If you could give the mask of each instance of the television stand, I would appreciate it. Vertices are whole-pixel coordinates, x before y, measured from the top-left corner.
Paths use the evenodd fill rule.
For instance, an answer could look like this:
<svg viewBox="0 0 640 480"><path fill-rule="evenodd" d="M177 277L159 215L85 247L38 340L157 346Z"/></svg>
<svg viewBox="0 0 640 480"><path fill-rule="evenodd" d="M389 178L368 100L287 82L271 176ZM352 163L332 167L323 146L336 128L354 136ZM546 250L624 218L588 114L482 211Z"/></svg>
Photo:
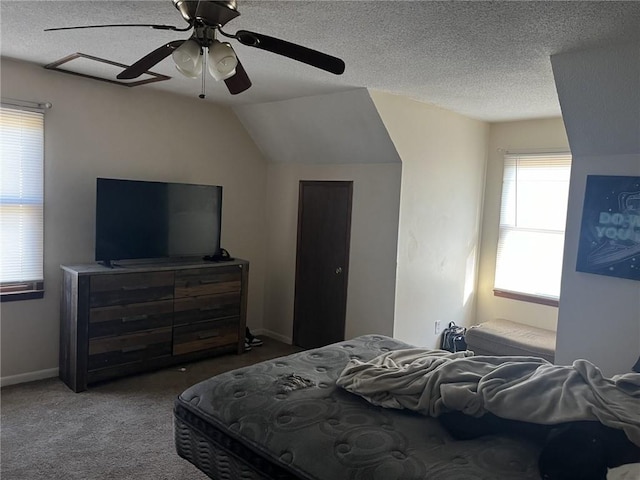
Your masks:
<svg viewBox="0 0 640 480"><path fill-rule="evenodd" d="M246 260L236 259L221 263L195 260L178 264L157 263L113 268L113 263L63 266L63 289L61 304L59 376L74 392L86 391L88 384L232 352L240 353L244 352L249 264Z"/></svg>

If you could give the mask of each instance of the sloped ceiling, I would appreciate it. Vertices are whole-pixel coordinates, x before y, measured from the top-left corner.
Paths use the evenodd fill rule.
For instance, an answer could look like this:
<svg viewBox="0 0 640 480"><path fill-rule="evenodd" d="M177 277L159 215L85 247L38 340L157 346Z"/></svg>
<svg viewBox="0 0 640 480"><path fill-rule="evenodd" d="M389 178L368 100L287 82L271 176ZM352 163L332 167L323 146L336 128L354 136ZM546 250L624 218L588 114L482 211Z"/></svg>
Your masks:
<svg viewBox="0 0 640 480"><path fill-rule="evenodd" d="M640 41L633 43L622 44L615 49L609 48L592 49L554 56L551 58L571 150L574 155L640 154Z"/></svg>
<svg viewBox="0 0 640 480"><path fill-rule="evenodd" d="M334 164L373 163L391 163L400 162L400 158L366 89L356 89L351 91L234 108L236 114L269 161L280 163Z"/></svg>

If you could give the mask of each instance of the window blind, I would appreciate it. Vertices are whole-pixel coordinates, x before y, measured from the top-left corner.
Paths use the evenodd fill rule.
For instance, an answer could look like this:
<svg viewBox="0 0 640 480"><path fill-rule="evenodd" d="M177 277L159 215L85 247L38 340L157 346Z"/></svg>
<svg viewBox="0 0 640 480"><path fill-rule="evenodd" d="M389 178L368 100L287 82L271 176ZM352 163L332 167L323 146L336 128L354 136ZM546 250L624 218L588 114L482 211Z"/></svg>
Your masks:
<svg viewBox="0 0 640 480"><path fill-rule="evenodd" d="M571 156L567 154L537 155L505 155L498 245L497 250L495 289L555 299L559 298L571 163Z"/></svg>
<svg viewBox="0 0 640 480"><path fill-rule="evenodd" d="M0 144L1 148L0 189L0 283L4 285L39 282L43 281L43 220L44 200L43 189L44 117L43 112L36 109L27 109L3 104L0 108Z"/></svg>

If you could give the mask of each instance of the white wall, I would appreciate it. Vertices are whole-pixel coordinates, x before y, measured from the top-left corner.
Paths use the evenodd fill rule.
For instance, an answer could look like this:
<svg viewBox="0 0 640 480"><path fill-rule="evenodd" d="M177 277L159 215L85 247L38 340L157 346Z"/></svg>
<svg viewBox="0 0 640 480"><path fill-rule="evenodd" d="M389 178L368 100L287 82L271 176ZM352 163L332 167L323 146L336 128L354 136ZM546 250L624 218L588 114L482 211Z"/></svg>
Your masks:
<svg viewBox="0 0 640 480"><path fill-rule="evenodd" d="M434 331L434 322L439 319L443 325L452 320L461 325L469 325L475 321L475 291L483 192L488 134L488 124L409 99L380 92L370 92L373 100L403 163L399 224L394 336L413 344L434 347L438 346L438 336Z"/></svg>
<svg viewBox="0 0 640 480"><path fill-rule="evenodd" d="M625 175L640 176L640 155L580 156L575 159L572 168L568 218L566 230L562 285L556 349L556 364L570 364L578 358L588 359L596 365L607 375L628 372L640 355L640 281L604 276L575 271L587 175Z"/></svg>
<svg viewBox="0 0 640 480"><path fill-rule="evenodd" d="M640 176L640 40L627 44L561 54L552 57L553 70L573 157L558 324L556 354L556 363L567 364L578 358L584 358L593 362L607 375L628 372L640 354L640 281L576 272L576 264L586 180L587 175L617 175Z"/></svg>
<svg viewBox="0 0 640 480"><path fill-rule="evenodd" d="M352 219L345 339L368 333L392 335L394 310L396 254L401 172L401 163L386 164L314 165L283 163L270 163L268 170L268 225L269 235L267 255L267 273L265 289L265 329L270 335L287 342L292 339L297 229L299 180L338 180L353 181Z"/></svg>
<svg viewBox="0 0 640 480"><path fill-rule="evenodd" d="M562 118L545 119L494 123L490 125L487 171L484 194L484 205L478 283L477 323L497 318L504 318L512 321L556 331L558 308L549 306L497 297L493 293L500 213L504 159L505 151L518 152L541 152L545 151L568 152L569 147Z"/></svg>
<svg viewBox="0 0 640 480"><path fill-rule="evenodd" d="M45 294L44 299L3 303L1 327L1 376L4 383L56 374L58 363L60 264L93 262L95 217L95 180L97 176L224 185L222 245L234 256L251 261L248 322L251 327L262 327L266 238L265 225L266 162L236 117L230 110L202 102L198 99L159 93L144 87L127 88L46 70L40 67L3 58L1 74L2 97L52 102L53 108L45 114Z"/></svg>

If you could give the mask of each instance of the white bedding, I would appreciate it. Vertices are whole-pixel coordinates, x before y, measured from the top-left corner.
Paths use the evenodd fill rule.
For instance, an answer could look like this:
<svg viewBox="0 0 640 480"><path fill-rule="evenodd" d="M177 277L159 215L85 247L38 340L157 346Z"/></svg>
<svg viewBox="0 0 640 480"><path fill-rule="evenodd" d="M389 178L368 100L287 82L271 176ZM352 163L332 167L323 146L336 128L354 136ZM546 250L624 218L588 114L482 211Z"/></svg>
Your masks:
<svg viewBox="0 0 640 480"><path fill-rule="evenodd" d="M453 353L437 350L414 348L388 352L368 362L350 360L338 379L337 384L348 391L359 395L376 405L388 408L408 409L435 417L446 411L458 410L477 417L489 412L503 418L541 424L554 424L572 421L597 420L609 427L622 429L633 443L640 446L640 374L632 373L605 378L597 367L585 360L577 360L570 366L558 366L536 357L474 356L470 351Z"/></svg>
<svg viewBox="0 0 640 480"><path fill-rule="evenodd" d="M614 468L609 470L607 474L607 480L636 480L640 479L640 463L633 463Z"/></svg>

